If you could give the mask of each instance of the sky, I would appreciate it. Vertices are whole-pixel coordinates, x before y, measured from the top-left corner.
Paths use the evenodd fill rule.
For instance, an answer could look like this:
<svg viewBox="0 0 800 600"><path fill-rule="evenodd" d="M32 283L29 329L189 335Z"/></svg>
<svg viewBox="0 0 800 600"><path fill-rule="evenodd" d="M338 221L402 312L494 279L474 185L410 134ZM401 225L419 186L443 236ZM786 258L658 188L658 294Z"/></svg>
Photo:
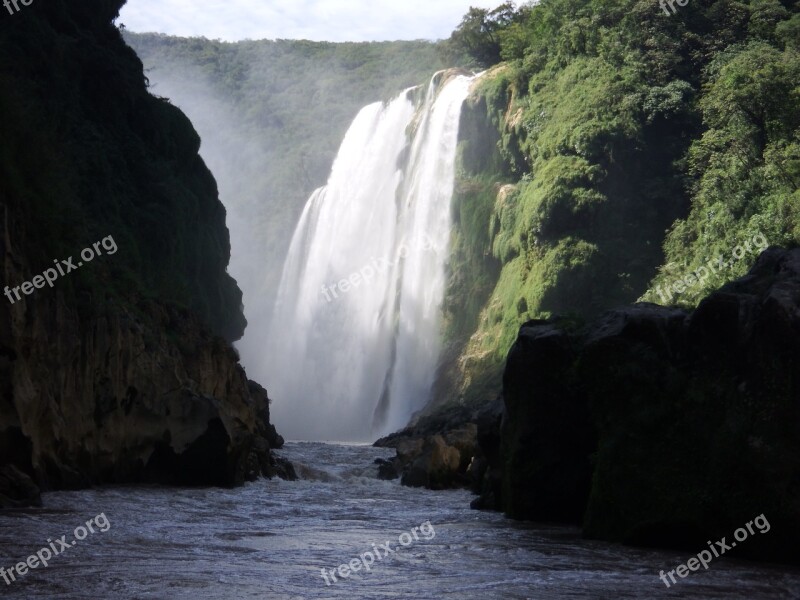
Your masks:
<svg viewBox="0 0 800 600"><path fill-rule="evenodd" d="M504 0L205 0L201 3L196 0L128 0L117 22L134 32L157 32L180 36L203 36L207 38L234 41L245 39L306 39L318 41L373 41L427 39L433 40L447 38L470 7L493 8L501 4Z"/></svg>

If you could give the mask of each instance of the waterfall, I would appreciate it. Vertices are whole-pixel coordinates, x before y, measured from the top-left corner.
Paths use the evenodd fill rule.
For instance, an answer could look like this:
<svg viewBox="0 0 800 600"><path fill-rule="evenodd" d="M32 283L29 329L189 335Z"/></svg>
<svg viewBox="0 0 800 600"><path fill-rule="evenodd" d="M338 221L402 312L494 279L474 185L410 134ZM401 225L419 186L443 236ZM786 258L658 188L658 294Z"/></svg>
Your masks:
<svg viewBox="0 0 800 600"><path fill-rule="evenodd" d="M343 141L326 185L312 194L296 228L285 265L268 335L263 343L264 379L269 384L273 418L280 431L290 439L364 441L401 427L428 401L441 349L441 305L445 289L456 151L461 110L473 78L441 72L434 76L423 98L420 89L410 88L388 104L377 103L364 108L354 120Z"/></svg>

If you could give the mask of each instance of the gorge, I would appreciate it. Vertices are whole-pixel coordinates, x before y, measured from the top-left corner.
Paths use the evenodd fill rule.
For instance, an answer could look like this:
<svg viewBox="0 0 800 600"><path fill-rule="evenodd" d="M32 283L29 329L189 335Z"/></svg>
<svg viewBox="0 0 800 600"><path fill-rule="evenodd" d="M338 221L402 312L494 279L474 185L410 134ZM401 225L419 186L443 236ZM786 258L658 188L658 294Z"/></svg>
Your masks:
<svg viewBox="0 0 800 600"><path fill-rule="evenodd" d="M692 2L670 17L645 0L557 0L470 10L448 40L336 44L292 39L230 42L127 32L116 20L124 0L49 1L0 21L0 236L2 285L31 280L59 257L73 256L89 243L113 235L115 252L0 310L0 576L10 598L378 598L792 597L800 580L794 543L800 532L800 256L800 59L798 6L777 0ZM738 258L659 306L658 291L717 256ZM366 573L351 562L376 545L401 539L426 522L436 535L401 544ZM45 566L28 559L49 540L74 531L77 544ZM734 535L737 543L703 569L691 569L693 556ZM80 537L81 524L102 513L112 525L100 535ZM739 258L740 239L770 242ZM672 588L658 574L678 570ZM335 567L339 580L320 577Z"/></svg>

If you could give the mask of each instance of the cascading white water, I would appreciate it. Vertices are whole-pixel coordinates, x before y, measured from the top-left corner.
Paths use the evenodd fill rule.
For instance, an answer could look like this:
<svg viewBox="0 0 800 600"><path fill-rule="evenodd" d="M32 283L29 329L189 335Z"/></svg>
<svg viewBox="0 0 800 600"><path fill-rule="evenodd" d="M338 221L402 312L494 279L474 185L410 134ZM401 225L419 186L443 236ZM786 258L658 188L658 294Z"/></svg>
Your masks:
<svg viewBox="0 0 800 600"><path fill-rule="evenodd" d="M440 314L445 284L456 149L461 108L473 79L458 74L445 80L445 73L436 74L420 107L415 105L416 89L407 90L391 103L369 105L359 113L345 137L326 186L316 191L308 201L296 230L285 266L264 354L264 380L269 383L273 419L281 433L292 439L362 441L405 425L412 414L427 402L441 350Z"/></svg>

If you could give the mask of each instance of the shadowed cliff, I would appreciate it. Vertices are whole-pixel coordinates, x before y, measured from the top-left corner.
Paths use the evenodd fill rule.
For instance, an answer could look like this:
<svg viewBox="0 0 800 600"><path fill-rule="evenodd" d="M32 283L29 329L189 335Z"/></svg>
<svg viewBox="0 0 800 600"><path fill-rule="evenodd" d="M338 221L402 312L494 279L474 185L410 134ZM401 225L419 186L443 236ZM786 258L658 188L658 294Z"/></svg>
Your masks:
<svg viewBox="0 0 800 600"><path fill-rule="evenodd" d="M275 469L268 449L281 443L270 424L267 392L247 379L229 342L241 337L245 326L239 287L226 272L231 245L214 179L199 156L200 138L181 111L148 93L141 63L112 24L123 0L78 2L40 2L0 19L0 112L3 122L0 143L2 286L12 290L0 303L0 459L7 480L21 479L11 471L24 472L45 488L76 487L98 482L147 481L230 485ZM15 297L13 290L71 257L77 269L60 274L56 281ZM82 250L108 238L118 247L78 266Z"/></svg>

